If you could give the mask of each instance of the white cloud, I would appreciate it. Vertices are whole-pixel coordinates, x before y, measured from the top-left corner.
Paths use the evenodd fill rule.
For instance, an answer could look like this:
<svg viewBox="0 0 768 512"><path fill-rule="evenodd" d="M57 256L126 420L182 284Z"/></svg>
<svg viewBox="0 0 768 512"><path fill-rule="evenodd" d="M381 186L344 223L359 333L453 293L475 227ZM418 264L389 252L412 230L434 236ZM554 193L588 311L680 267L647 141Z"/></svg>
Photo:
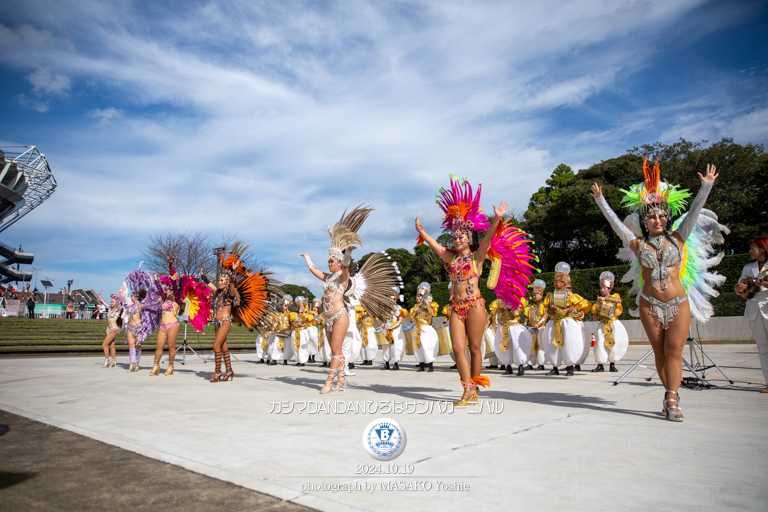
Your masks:
<svg viewBox="0 0 768 512"><path fill-rule="evenodd" d="M52 72L49 67L41 67L25 77L28 80L33 84L33 92L37 94L46 94L60 96L67 94L70 88L70 79L64 75Z"/></svg>
<svg viewBox="0 0 768 512"><path fill-rule="evenodd" d="M110 124L112 120L120 118L123 114L122 109L118 109L114 107L108 107L104 109L98 108L88 113L89 116L99 119L101 125Z"/></svg>
<svg viewBox="0 0 768 512"><path fill-rule="evenodd" d="M8 25L0 25L0 62L24 71L40 98L23 100L34 109L50 109L48 96L89 97L82 114L101 120L36 143L61 148L48 156L60 186L55 195L11 234L36 247L41 257L71 262L115 260L139 255L147 234L166 229L237 232L277 268L283 280L310 286L298 254L309 250L316 261L324 262L327 240L320 227L333 223L347 205L373 201L378 209L364 228L365 251L414 245L413 219L419 213L427 229L438 230L439 220L433 197L451 173L484 182L484 204L507 200L512 208L525 210L529 198L561 161L577 168L623 152L631 135L652 133L650 140L677 133L702 134L701 116L686 118L703 104L694 100L675 106L637 107L612 119L608 128L591 130L557 126L550 117L555 110L583 107L606 90L621 96L624 80L650 64L666 31L677 30L704 1L556 2L352 2L325 6L240 1L211 3L156 15L127 2L21 2L4 14ZM760 108L741 118L742 133L762 133ZM730 113L722 102L706 107ZM724 114L722 131L735 127Z"/></svg>

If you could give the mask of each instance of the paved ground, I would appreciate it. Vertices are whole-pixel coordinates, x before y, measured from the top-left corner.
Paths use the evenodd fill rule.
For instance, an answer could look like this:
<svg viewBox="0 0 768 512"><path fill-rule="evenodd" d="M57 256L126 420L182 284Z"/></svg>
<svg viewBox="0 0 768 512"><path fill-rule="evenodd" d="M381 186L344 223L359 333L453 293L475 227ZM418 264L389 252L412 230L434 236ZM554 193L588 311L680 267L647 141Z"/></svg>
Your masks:
<svg viewBox="0 0 768 512"><path fill-rule="evenodd" d="M193 472L174 465L162 462L80 435L0 410L0 509L21 511L50 510L100 511L105 510L140 510L159 509L164 511L209 512L213 510L275 512L299 512L313 509L289 503L267 495Z"/></svg>
<svg viewBox="0 0 768 512"><path fill-rule="evenodd" d="M193 357L171 377L148 377L148 365L140 373L126 374L121 368L101 369L97 358L45 358L0 360L0 409L47 423L135 454L96 444L99 448L49 452L45 435L40 435L40 452L49 456L35 459L14 447L4 448L14 429L0 438L0 470L18 473L59 472L58 481L33 477L0 491L0 509L7 503L5 496L32 485L41 508L57 508L58 486L78 487L82 501L130 507L128 496L152 496L151 481L182 490L165 495L167 501L181 499L185 488L204 494L207 511L228 506L213 500L222 494L219 480L232 483L233 495L244 487L290 502L324 510L392 510L438 508L448 511L479 507L491 510L566 507L571 510L646 510L650 509L763 510L768 499L768 445L765 441L768 395L757 393L764 385L754 345L708 345L704 347L736 383L732 386L712 368L705 375L716 389L681 391L685 424L664 421L660 415L663 393L657 379L646 383L653 370L639 367L620 386L611 385L619 374L585 372L572 378L543 376L543 372L528 372L524 377L500 376L498 371L487 371L492 383L477 407L452 411L448 401L460 395L457 373L447 370L451 360L440 360L434 373L416 373L410 365L399 372L379 371L378 367L360 367L345 394L318 395L324 375L320 368L267 367L242 354L234 366L238 379L228 383L208 384L212 366ZM377 417L395 417L407 432L408 446L395 463L379 465L364 452L361 439L364 427ZM128 480L135 470L120 478L121 461L136 454L171 463L140 479L139 490L127 493L103 483L106 473L110 482ZM414 466L413 475L360 474L371 468L402 470L405 464ZM98 471L81 471L101 453L115 464ZM621 371L644 354L648 347L631 345ZM232 510L259 510L265 503L233 503ZM438 482L453 484L453 490L438 490ZM339 484L351 484L355 491L339 491ZM403 411L386 411L388 406L405 407ZM173 465L210 477L192 474ZM265 499L254 494L247 499Z"/></svg>

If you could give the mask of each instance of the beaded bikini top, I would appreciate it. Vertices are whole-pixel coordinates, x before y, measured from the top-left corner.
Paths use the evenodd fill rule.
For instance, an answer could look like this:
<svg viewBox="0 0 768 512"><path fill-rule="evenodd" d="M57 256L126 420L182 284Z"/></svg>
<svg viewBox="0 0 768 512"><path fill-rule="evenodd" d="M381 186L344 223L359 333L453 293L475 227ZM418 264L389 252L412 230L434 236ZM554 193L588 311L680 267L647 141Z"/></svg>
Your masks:
<svg viewBox="0 0 768 512"><path fill-rule="evenodd" d="M676 239L672 239L669 245L662 247L667 239L661 235L654 237L649 237L643 240L638 251L638 258L642 266L652 270L651 274L652 286L658 290L664 290L671 284L671 280L668 268L677 265L681 262L681 250ZM649 248L647 241L656 249L655 253Z"/></svg>

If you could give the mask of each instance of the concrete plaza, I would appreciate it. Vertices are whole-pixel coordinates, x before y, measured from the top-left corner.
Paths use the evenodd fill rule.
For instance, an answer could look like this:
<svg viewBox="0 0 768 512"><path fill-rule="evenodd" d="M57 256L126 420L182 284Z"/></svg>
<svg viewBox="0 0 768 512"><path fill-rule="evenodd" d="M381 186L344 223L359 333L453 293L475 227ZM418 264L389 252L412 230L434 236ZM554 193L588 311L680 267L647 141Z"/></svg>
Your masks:
<svg viewBox="0 0 768 512"><path fill-rule="evenodd" d="M705 349L736 384L731 385L714 367L705 372L712 389L680 389L685 423L668 422L661 417L663 390L657 378L646 382L653 372L652 357L617 386L611 385L621 373L580 373L567 379L529 370L524 377L502 376L497 369L483 372L492 380L477 406L454 410L449 403L461 394L458 376L447 357L439 358L435 373L417 373L408 360L399 373L358 366L345 393L317 394L327 372L312 364L302 368L256 364L253 354L237 354L234 382L209 384L213 364L188 355L184 366L177 364L174 376L148 377L153 353L146 349L140 373L125 373L126 359L116 368L100 369L101 358L84 357L0 359L0 409L33 419L161 461L301 505L327 511L360 510L468 510L471 506L489 510L560 508L575 510L765 510L768 502L768 448L764 433L768 420L768 395L756 392L765 387L754 344L704 345ZM379 417L395 418L407 432L407 448L396 461L381 464L367 455L362 444L363 428ZM618 369L623 372L649 349L648 345L632 345ZM382 474L369 471L403 471L412 466L412 474Z"/></svg>

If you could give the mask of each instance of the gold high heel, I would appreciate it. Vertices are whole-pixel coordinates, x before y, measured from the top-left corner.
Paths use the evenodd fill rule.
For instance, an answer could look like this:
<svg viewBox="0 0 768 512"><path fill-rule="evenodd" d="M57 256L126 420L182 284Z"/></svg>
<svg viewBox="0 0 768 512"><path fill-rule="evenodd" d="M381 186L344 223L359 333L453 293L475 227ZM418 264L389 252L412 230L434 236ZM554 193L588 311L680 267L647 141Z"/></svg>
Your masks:
<svg viewBox="0 0 768 512"><path fill-rule="evenodd" d="M157 376L159 372L159 368L160 369L158 365L155 365L151 371L149 375L150 377L155 376Z"/></svg>
<svg viewBox="0 0 768 512"><path fill-rule="evenodd" d="M175 353L169 355L168 367L164 373L164 375L168 376L173 375L174 365Z"/></svg>
<svg viewBox="0 0 768 512"><path fill-rule="evenodd" d="M456 401L454 404L455 407L466 407L470 402L473 397L474 397L476 403L477 397L477 385L473 383L466 383L461 381L463 387L465 388L462 396L460 400Z"/></svg>

